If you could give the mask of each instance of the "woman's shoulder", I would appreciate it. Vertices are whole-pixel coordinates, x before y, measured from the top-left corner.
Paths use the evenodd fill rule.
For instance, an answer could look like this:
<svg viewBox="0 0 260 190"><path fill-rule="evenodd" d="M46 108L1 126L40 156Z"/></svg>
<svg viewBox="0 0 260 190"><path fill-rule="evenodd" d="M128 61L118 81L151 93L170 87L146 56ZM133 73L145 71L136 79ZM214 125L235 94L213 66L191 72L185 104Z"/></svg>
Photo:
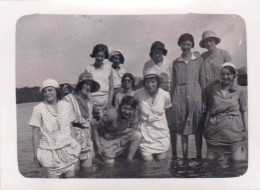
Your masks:
<svg viewBox="0 0 260 190"><path fill-rule="evenodd" d="M39 110L43 108L44 108L44 102L41 102L36 105L34 107L35 110Z"/></svg>
<svg viewBox="0 0 260 190"><path fill-rule="evenodd" d="M161 88L159 88L159 94L162 96L166 97L170 97L170 93L167 91Z"/></svg>
<svg viewBox="0 0 260 190"><path fill-rule="evenodd" d="M145 94L145 88L143 87L141 88L136 90L134 94L136 97L137 97L141 96Z"/></svg>

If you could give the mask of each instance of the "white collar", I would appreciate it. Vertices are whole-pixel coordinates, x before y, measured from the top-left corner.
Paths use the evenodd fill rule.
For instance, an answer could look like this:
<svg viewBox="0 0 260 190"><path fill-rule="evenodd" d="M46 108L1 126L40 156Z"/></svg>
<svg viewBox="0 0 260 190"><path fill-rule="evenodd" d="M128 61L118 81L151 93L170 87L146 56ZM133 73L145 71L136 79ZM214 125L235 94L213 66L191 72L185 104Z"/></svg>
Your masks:
<svg viewBox="0 0 260 190"><path fill-rule="evenodd" d="M197 58L194 54L193 52L190 59L192 60L196 60ZM185 62L182 56L181 55L178 59L179 62L183 62L188 63L186 62Z"/></svg>

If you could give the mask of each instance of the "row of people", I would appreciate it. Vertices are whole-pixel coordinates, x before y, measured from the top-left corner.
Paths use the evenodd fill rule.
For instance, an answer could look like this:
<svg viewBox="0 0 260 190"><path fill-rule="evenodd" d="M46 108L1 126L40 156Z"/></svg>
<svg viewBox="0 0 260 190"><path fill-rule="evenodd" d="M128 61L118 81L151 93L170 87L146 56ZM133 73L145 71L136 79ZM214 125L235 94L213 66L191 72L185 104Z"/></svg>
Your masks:
<svg viewBox="0 0 260 190"><path fill-rule="evenodd" d="M74 165L77 159L82 160L82 167L91 167L94 154L94 147L91 137L92 133L98 154L100 154L105 162L112 163L117 155L129 145L128 159L132 159L139 147L144 160L152 160L154 155L160 160L166 157L166 152L169 148L171 139L173 156L176 156L176 149L177 133L182 136L183 157L188 158L188 135L195 134L197 153L197 157L201 157L202 135L203 130L208 144L207 158L231 157L236 158L241 157L241 144L243 137L242 133L247 127L247 100L245 92L235 87L234 82L236 75L236 67L230 63L222 64L231 59L227 52L216 48L220 40L213 32L204 32L200 47L206 47L209 51L201 55L191 51L195 44L192 34L182 34L177 42L182 51L182 55L171 64L164 64L163 59L167 52L163 43L157 41L152 45L150 54L151 58L144 66L144 87L133 93L134 77L129 73L122 75L119 71L117 76L122 76L122 83L124 90L119 84L115 90L117 94L115 100L115 108L111 108L114 92L114 73L111 67L103 62L105 58L109 58L113 63L113 69L119 70L119 63L125 62L121 51L112 52L109 57L107 46L100 44L94 47L91 57L95 58L95 63L86 67L86 71L80 75L79 80L74 92L64 97L62 101L58 101L58 96L54 96L57 88L57 82L53 80L45 81L41 89L45 101L35 107L30 123L34 128L34 147L36 162L41 164L48 169L51 178L65 172L69 177L74 171ZM71 112L67 108L59 109L59 105L72 106ZM39 130L44 134L39 142ZM65 122L62 117L70 113ZM77 146L72 137L74 138L80 147L80 152ZM62 115L63 109L68 111ZM71 130L67 127L72 123ZM52 156L48 159L47 153ZM68 129L62 131L62 127ZM71 137L69 131L73 132ZM63 161L67 164L65 168ZM64 156L69 159L64 160ZM205 128L203 128L205 119ZM51 148L47 148L49 144Z"/></svg>

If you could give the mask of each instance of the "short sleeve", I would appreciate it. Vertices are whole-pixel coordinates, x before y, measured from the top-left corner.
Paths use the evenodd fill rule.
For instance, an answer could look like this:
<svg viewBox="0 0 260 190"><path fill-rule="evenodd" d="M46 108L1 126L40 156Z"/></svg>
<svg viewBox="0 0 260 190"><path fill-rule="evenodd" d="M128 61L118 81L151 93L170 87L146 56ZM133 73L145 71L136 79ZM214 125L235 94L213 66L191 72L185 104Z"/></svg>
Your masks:
<svg viewBox="0 0 260 190"><path fill-rule="evenodd" d="M165 94L165 98L164 107L166 109L171 107L172 105L170 95L167 91Z"/></svg>
<svg viewBox="0 0 260 190"><path fill-rule="evenodd" d="M104 113L101 119L99 120L97 128L101 128L109 126L112 126L113 118L117 117L116 116L114 112L112 111L114 110L108 110L108 111Z"/></svg>
<svg viewBox="0 0 260 190"><path fill-rule="evenodd" d="M37 106L35 107L34 107L32 115L30 119L29 124L31 126L37 127L41 127L41 114L40 110L38 106Z"/></svg>
<svg viewBox="0 0 260 190"><path fill-rule="evenodd" d="M89 72L90 74L91 72L91 66L89 65L87 65L85 71Z"/></svg>
<svg viewBox="0 0 260 190"><path fill-rule="evenodd" d="M227 62L231 62L232 60L231 56L230 55L227 51L223 51L225 52L224 61Z"/></svg>
<svg viewBox="0 0 260 190"><path fill-rule="evenodd" d="M248 100L247 97L248 99L247 95L247 91L245 90L241 90L240 96L239 99L240 108L241 112L248 111Z"/></svg>

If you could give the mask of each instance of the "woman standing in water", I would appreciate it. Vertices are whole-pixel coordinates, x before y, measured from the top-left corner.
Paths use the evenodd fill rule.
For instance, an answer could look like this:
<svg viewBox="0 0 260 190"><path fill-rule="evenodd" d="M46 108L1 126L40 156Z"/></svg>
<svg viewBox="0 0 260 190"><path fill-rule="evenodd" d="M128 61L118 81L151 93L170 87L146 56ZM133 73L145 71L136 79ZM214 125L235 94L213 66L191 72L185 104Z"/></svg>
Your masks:
<svg viewBox="0 0 260 190"><path fill-rule="evenodd" d="M81 153L80 151L79 159L82 163L82 167L86 168L92 166L92 159L94 155L93 143L91 137L91 132L92 134L90 123L92 119L93 105L93 101L90 94L98 91L100 87L99 83L94 80L92 74L87 72L83 72L79 77L78 82L73 93L67 95L63 99L71 104L75 118L73 125L75 133L75 137L76 141L80 144L81 148Z"/></svg>
<svg viewBox="0 0 260 190"><path fill-rule="evenodd" d="M231 62L232 60L231 56L229 54L226 50L224 50L217 48L217 45L221 42L220 38L216 36L215 32L211 31L205 31L202 35L202 39L199 44L201 48L205 48L209 51L204 52L201 56L204 60L205 64L206 78L206 83L207 87L209 85L216 80L219 79L221 66L226 62Z"/></svg>
<svg viewBox="0 0 260 190"><path fill-rule="evenodd" d="M172 125L181 137L182 141L183 154L183 158L188 158L188 135L195 134L196 146L197 154L197 158L201 158L202 140L202 125L200 121L201 117L202 105L202 91L205 87L205 72L203 60L198 53L191 52L191 50L194 46L194 40L191 34L186 33L179 36L178 44L181 48L182 52L181 56L174 61L173 64L172 93Z"/></svg>
<svg viewBox="0 0 260 190"><path fill-rule="evenodd" d="M58 100L59 93L58 90L59 86L56 80L48 79L44 81L42 86L40 90L44 98L44 102L41 103L34 107L33 113L29 123L29 125L33 127L33 139L34 159L37 166L42 166L47 172L47 176L50 178L59 178L62 173L67 177L74 177L75 175L74 166L77 161L80 150L80 145L71 137L74 136L74 131L72 126L71 128L71 122L75 120L72 110L71 106L67 102Z"/></svg>
<svg viewBox="0 0 260 190"><path fill-rule="evenodd" d="M207 144L207 159L212 160L217 159L217 160L226 162L230 159L237 160L241 160L246 159L245 151L241 145L243 141L246 137L247 125L247 94L245 90L241 89L242 88L234 84L234 80L236 77L236 70L235 66L231 63L226 63L222 65L220 72L221 83L220 81L213 85L211 89L207 95L209 100L209 106L205 125L205 129L204 133Z"/></svg>
<svg viewBox="0 0 260 190"><path fill-rule="evenodd" d="M92 97L96 107L99 109L99 115L101 116L104 110L106 110L110 108L112 104L113 94L114 90L112 89L114 88L113 81L113 76L112 67L108 64L103 62L104 60L109 58L108 49L107 45L102 44L98 44L93 48L93 52L90 56L95 59L95 60L94 64L89 65L86 67L86 71L90 73L91 73L94 78L94 80L98 82L100 84L100 88L98 92L96 92L92 93Z"/></svg>
<svg viewBox="0 0 260 190"><path fill-rule="evenodd" d="M168 120L170 115L171 101L169 92L166 91L160 88L161 79L158 74L156 70L148 70L144 76L144 88L137 90L135 94L139 101L139 128L141 132L143 137L142 141L140 145L140 149L144 160L149 161L153 160L153 156L155 156L159 159L166 159L166 152L169 148L170 144L170 134L168 126Z"/></svg>

